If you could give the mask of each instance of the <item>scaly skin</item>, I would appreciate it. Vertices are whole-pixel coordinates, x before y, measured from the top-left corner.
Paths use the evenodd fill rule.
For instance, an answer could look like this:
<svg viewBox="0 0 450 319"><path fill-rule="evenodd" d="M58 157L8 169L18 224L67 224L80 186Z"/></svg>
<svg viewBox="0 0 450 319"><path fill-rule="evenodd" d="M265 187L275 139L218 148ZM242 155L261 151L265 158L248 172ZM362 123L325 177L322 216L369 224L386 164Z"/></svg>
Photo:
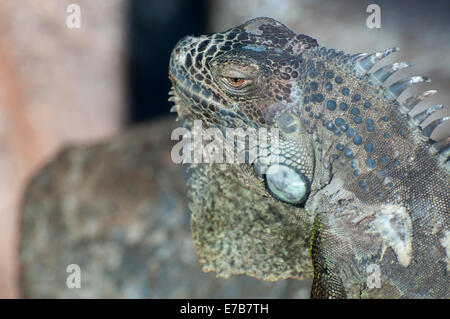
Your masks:
<svg viewBox="0 0 450 319"><path fill-rule="evenodd" d="M434 91L428 91L401 104L396 99L409 84L428 80L420 77L387 88L383 84L390 73L410 65L403 62L379 72L368 72L375 62L396 49L392 49L367 57L360 55L348 55L321 47L311 37L296 34L277 21L267 18L258 18L225 32L199 37L185 37L173 49L168 74L173 84L173 97L179 117L189 126L196 119L203 120L203 127L234 128L280 128L279 163L285 170L283 182L301 181L308 191L301 195L291 189L275 189L269 185L270 178L257 162L227 166L216 164L192 165L191 194L192 230L199 258L206 271L214 270L221 276L243 273L267 280L291 277L306 278L311 275L310 261L304 259L310 251L314 275L311 298L449 298L449 261L450 239L449 223L450 199L450 177L448 167L448 138L438 143L430 139L433 128L446 119L438 120L428 127L419 127L424 118L438 107L431 108L422 118L410 119L407 111ZM266 241L257 239L257 233L270 238ZM267 148L268 155L274 152L274 148Z"/></svg>

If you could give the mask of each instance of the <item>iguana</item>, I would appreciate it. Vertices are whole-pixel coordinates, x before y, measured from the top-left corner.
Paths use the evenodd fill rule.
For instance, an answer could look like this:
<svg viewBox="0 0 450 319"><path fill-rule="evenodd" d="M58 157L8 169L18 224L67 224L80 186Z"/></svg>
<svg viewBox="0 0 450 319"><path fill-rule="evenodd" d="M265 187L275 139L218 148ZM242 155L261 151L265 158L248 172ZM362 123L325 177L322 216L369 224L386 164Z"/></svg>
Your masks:
<svg viewBox="0 0 450 319"><path fill-rule="evenodd" d="M311 298L449 298L450 210L449 137L437 142L431 138L432 131L449 117L425 121L443 105L433 106L414 116L409 114L413 107L437 91L429 90L399 102L399 95L412 84L429 81L426 77L414 76L387 86L385 81L397 71L411 65L407 62L394 63L371 71L376 63L398 49L394 48L370 54L348 54L321 46L312 37L295 33L279 22L270 18L256 18L230 30L197 37L187 36L177 43L170 57L169 76L173 85L169 100L175 103L173 109L189 128L196 120L202 120L203 128L217 128L225 133L225 128L278 128L279 142L278 146L258 145L263 150L254 161L241 164L191 164L190 188L191 227L199 260L205 271L216 271L219 276L246 274L265 280L313 277ZM278 154L277 163L271 160Z"/></svg>

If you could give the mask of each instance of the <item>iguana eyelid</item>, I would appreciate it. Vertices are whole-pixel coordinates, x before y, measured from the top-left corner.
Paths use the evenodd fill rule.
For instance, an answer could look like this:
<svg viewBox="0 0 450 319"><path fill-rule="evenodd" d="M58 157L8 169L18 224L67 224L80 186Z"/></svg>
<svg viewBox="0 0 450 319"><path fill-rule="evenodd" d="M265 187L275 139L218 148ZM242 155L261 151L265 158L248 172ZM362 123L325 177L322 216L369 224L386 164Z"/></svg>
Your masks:
<svg viewBox="0 0 450 319"><path fill-rule="evenodd" d="M237 93L234 91L244 89L251 85L253 82L253 80L244 78L238 78L236 77L236 79L243 80L243 83L239 85L233 85L231 79L234 79L235 77L222 77L221 76L220 81L227 90L231 91L231 93Z"/></svg>
<svg viewBox="0 0 450 319"><path fill-rule="evenodd" d="M220 82L224 88L232 93L236 93L236 90L239 90L247 88L254 83L254 79L251 75L243 73L239 70L229 68L227 69L223 69L216 73L217 78L218 82ZM242 84L238 85L233 85L233 79L243 80Z"/></svg>
<svg viewBox="0 0 450 319"><path fill-rule="evenodd" d="M247 80L252 80L252 77L240 71L234 70L224 70L218 74L220 77L225 78L235 78Z"/></svg>

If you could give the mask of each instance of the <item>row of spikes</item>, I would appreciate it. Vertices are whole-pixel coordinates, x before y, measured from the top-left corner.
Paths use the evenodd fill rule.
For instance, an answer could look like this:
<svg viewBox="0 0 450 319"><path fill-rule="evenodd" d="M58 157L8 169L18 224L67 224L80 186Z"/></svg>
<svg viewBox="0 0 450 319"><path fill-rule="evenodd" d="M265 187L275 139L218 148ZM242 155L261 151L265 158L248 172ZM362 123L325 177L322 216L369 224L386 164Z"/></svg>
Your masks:
<svg viewBox="0 0 450 319"><path fill-rule="evenodd" d="M414 84L424 82L430 82L429 78L421 76L413 76L409 78L395 82L387 88L383 86L383 83L396 72L405 68L413 66L411 62L399 62L384 66L371 73L368 72L374 65L392 53L398 51L396 47L372 53L373 54L359 53L353 55L345 54L343 51L337 52L333 49L329 49L322 47L316 49L322 56L326 56L330 59L336 59L337 62L346 66L358 77L367 79L370 85L375 86L381 86L384 90L386 98L391 101L395 100L408 88ZM431 135L440 124L450 119L450 117L444 117L434 120L426 126L422 125L428 118L438 110L442 109L443 105L435 105L431 106L414 116L410 116L409 112L419 103L428 97L436 93L436 90L428 90L406 99L403 103L399 103L399 111L407 116L409 124L413 127L418 127L422 137L430 142L431 146L431 153L439 155L440 161L450 167L450 137L443 138L439 141L431 140Z"/></svg>

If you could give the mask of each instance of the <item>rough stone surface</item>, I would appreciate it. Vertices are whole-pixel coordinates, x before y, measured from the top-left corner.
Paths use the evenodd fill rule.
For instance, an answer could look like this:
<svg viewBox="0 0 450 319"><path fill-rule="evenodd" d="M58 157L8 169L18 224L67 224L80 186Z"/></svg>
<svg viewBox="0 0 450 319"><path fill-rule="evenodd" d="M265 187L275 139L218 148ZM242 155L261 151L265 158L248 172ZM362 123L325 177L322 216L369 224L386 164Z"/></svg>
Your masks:
<svg viewBox="0 0 450 319"><path fill-rule="evenodd" d="M117 133L122 128L124 104L125 38L126 0L101 0L97 1L83 0L0 0L0 234L0 298L14 298L18 296L17 285L17 253L19 202L28 178L66 143L84 142L107 137ZM81 28L67 28L66 20L69 16L67 9L70 4L79 4L81 11Z"/></svg>
<svg viewBox="0 0 450 319"><path fill-rule="evenodd" d="M22 209L20 257L21 272L20 279L22 296L30 298L78 298L82 297L115 298L210 298L235 297L304 298L309 296L310 281L282 280L274 283L261 281L245 276L235 276L228 279L216 278L214 274L203 273L195 254L189 224L190 215L187 206L186 167L173 164L170 157L170 132L175 126L174 118L170 118L138 127L105 143L95 145L65 149L32 180L27 190ZM69 275L66 267L71 264L78 264L81 270L81 289L69 289L65 283Z"/></svg>

